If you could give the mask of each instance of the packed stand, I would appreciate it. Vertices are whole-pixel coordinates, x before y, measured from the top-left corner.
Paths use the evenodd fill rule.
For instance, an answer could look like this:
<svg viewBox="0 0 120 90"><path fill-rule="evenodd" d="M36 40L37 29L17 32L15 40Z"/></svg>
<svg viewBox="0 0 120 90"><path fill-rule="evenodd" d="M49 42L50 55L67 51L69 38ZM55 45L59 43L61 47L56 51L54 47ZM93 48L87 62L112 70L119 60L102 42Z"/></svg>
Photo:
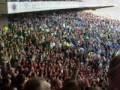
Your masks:
<svg viewBox="0 0 120 90"><path fill-rule="evenodd" d="M120 31L119 33L120 25L120 21L108 19L85 12L79 12L73 11L71 12L66 12L47 14L34 13L30 14L12 15L10 16L9 25L9 29L1 29L0 42L1 43L0 48L0 58L1 62L4 62L4 68L1 64L0 71L0 84L1 90L31 90L30 87L35 89L34 85L42 84L43 81L46 88L51 88L51 90L108 90L108 79L107 75L109 63L111 59L113 54L120 48ZM36 77L40 77L43 79L36 79ZM41 90L50 90L48 89L38 89ZM71 89L74 85L76 88ZM32 82L33 86L30 86Z"/></svg>

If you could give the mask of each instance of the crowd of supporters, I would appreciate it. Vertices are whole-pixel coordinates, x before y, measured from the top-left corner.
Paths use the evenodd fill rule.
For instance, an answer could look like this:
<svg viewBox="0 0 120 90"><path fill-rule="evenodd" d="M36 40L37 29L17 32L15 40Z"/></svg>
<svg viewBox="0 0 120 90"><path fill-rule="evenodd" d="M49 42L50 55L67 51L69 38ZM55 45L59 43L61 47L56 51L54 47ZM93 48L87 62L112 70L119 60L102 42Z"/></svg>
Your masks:
<svg viewBox="0 0 120 90"><path fill-rule="evenodd" d="M0 90L49 90L104 90L108 90L108 79L107 74L109 66L109 63L111 59L113 54L120 48L120 22L116 20L107 19L103 17L97 16L91 13L80 11L72 11L70 12L60 12L45 14L38 13L34 13L10 15L9 24L9 28L1 29L0 36L0 59L1 63L3 62L4 66L0 65ZM43 89L38 89L38 87L42 88Z"/></svg>

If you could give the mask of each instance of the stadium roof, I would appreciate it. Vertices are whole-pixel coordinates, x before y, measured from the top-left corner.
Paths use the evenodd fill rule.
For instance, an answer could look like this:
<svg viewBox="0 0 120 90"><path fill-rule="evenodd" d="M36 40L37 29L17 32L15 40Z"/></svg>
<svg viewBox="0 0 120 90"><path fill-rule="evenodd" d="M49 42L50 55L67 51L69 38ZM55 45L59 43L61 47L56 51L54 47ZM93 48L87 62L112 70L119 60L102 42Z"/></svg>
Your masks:
<svg viewBox="0 0 120 90"><path fill-rule="evenodd" d="M44 11L54 10L69 9L92 9L101 8L110 7L114 5L110 4L109 5L105 3L103 3L101 2L96 4L88 2L87 4L87 2L71 1L40 1L30 2L26 1L28 2L4 2L0 3L0 14L9 14L20 13L29 12Z"/></svg>

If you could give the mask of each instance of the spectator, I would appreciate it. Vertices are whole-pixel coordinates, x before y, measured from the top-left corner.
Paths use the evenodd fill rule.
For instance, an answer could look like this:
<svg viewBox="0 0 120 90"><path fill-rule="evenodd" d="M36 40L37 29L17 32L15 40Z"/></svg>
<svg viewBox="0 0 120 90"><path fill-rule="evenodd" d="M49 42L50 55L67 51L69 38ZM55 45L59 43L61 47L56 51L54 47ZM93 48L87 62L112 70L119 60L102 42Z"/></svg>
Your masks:
<svg viewBox="0 0 120 90"><path fill-rule="evenodd" d="M50 90L50 88L51 88L49 83L45 80L41 78L34 78L30 80L26 83L25 88L24 90L34 90L32 89L37 90Z"/></svg>
<svg viewBox="0 0 120 90"><path fill-rule="evenodd" d="M109 74L109 82L110 90L119 90L120 88L119 82L120 80L119 79L120 75L119 71L120 67L120 55L114 57L113 58L110 64L109 72L108 76Z"/></svg>

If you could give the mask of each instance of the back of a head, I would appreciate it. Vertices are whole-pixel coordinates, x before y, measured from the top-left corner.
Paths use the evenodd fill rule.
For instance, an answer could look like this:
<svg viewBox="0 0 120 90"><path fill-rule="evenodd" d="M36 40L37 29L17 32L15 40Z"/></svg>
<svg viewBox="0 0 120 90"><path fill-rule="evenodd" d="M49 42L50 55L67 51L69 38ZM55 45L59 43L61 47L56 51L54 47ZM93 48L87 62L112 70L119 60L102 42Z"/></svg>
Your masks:
<svg viewBox="0 0 120 90"><path fill-rule="evenodd" d="M21 74L20 74L16 77L17 83L19 85L24 84L26 76L25 78L25 75Z"/></svg>
<svg viewBox="0 0 120 90"><path fill-rule="evenodd" d="M61 90L80 90L79 86L79 82L78 84L77 80L66 80L63 85L63 89Z"/></svg>
<svg viewBox="0 0 120 90"><path fill-rule="evenodd" d="M113 57L112 61L110 62L108 75L109 77L109 84L110 90L120 90L120 55Z"/></svg>
<svg viewBox="0 0 120 90"><path fill-rule="evenodd" d="M24 90L50 90L50 85L47 81L42 78L40 78L36 77L38 78L33 78L27 81L27 83L25 85Z"/></svg>

